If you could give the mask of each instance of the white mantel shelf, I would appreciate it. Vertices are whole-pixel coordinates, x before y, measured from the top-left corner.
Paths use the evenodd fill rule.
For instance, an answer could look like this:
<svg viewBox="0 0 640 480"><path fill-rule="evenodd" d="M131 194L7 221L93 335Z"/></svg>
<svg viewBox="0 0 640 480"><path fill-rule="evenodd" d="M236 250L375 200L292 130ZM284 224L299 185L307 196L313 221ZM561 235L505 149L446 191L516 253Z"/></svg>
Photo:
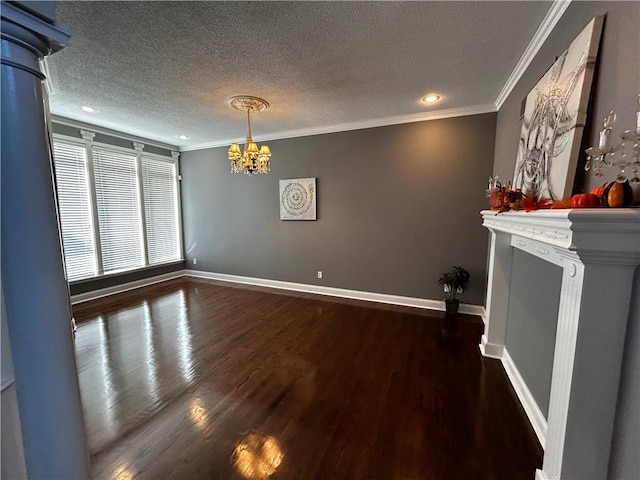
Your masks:
<svg viewBox="0 0 640 480"><path fill-rule="evenodd" d="M546 210L498 213L488 210L482 212L483 224L491 233L485 333L480 346L483 355L502 360L511 379L520 381L514 387L545 450L543 468L536 472L536 479L606 479L609 462L625 336L635 267L640 263L640 208L613 209L593 208L588 209ZM544 418L528 389L520 377L505 348L513 249L519 249L562 268L563 272L557 323L548 417Z"/></svg>
<svg viewBox="0 0 640 480"><path fill-rule="evenodd" d="M540 210L529 212L518 211L501 213L489 210L482 211L483 225L493 231L498 231L534 240L563 249L577 252L579 256L601 256L611 259L619 256L622 262L629 261L638 263L640 256L640 209L636 208L615 209L607 208L587 208L582 209Z"/></svg>

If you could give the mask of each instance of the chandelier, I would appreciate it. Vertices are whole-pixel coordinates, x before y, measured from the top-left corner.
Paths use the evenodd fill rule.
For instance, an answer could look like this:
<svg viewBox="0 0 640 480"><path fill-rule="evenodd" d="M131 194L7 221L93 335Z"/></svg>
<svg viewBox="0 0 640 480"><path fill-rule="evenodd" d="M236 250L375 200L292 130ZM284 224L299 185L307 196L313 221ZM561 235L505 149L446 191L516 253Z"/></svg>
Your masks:
<svg viewBox="0 0 640 480"><path fill-rule="evenodd" d="M246 96L235 96L229 99L230 106L235 109L241 111L246 111L247 115L248 130L243 151L241 151L240 146L236 143L231 144L228 151L228 158L231 164L231 173L259 174L266 174L270 169L270 161L271 153L268 145L263 145L259 148L253 140L251 133L251 123L250 116L251 112L259 112L267 109L269 105L266 101L258 97Z"/></svg>

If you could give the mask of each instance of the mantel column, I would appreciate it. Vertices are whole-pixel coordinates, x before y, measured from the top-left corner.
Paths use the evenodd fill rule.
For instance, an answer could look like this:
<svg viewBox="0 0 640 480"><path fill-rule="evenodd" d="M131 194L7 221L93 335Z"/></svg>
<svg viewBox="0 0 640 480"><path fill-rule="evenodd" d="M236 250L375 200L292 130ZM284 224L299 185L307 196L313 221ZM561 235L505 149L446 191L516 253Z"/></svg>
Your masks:
<svg viewBox="0 0 640 480"><path fill-rule="evenodd" d="M1 14L1 90L2 112L1 221L2 287L12 353L19 414L22 430L28 478L84 479L89 477L89 464L71 328L71 314L63 262L52 174L50 149L42 90L42 75L39 70L39 60L68 41L68 33L45 15L36 16L18 4L3 2Z"/></svg>
<svg viewBox="0 0 640 480"><path fill-rule="evenodd" d="M562 249L556 249L562 258L563 274L555 349L543 469L538 471L537 478L541 480L549 479L574 478L599 480L607 478L622 363L634 272L638 263L629 258L629 264L616 259L587 255L580 259L578 254Z"/></svg>
<svg viewBox="0 0 640 480"><path fill-rule="evenodd" d="M484 356L501 359L506 341L506 333L508 310L510 281L512 266L513 250L511 246L511 235L499 231L491 230L489 265L489 273L485 317L485 332L482 337L480 349Z"/></svg>

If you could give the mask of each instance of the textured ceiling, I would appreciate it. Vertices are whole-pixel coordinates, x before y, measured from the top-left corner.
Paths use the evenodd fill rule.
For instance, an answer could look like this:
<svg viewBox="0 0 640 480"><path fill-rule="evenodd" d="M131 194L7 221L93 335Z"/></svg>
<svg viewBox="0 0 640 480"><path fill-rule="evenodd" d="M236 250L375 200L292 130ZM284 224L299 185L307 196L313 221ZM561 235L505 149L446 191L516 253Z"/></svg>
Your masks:
<svg viewBox="0 0 640 480"><path fill-rule="evenodd" d="M50 99L52 113L188 149L240 139L245 135L246 123L242 113L231 109L227 102L232 95L245 94L264 97L272 108L251 117L256 141L341 125L348 129L363 122L374 124L398 123L392 118L434 111L467 108L490 108L525 50L550 7L552 2L111 2L62 2L58 4L57 19L68 27L72 35L70 46L48 58L48 66L52 88ZM426 106L419 99L432 90L446 97L436 106ZM99 108L97 113L87 114L78 107L88 104ZM186 141L177 138L183 133L192 138Z"/></svg>

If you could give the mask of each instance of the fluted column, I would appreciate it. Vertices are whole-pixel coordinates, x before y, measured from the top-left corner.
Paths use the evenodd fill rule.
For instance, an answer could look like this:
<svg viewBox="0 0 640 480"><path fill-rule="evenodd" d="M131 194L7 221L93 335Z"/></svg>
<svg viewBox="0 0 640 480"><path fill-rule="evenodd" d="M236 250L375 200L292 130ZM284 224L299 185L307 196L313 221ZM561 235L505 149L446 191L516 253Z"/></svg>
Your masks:
<svg viewBox="0 0 640 480"><path fill-rule="evenodd" d="M28 478L84 479L89 477L89 464L83 420L71 327L71 315L62 254L51 166L51 158L42 92L42 75L39 70L38 61L67 42L69 36L66 31L45 15L34 15L23 9L20 3L10 4L2 1L1 74L2 130L1 201L1 228L2 282L14 368L15 379Z"/></svg>

